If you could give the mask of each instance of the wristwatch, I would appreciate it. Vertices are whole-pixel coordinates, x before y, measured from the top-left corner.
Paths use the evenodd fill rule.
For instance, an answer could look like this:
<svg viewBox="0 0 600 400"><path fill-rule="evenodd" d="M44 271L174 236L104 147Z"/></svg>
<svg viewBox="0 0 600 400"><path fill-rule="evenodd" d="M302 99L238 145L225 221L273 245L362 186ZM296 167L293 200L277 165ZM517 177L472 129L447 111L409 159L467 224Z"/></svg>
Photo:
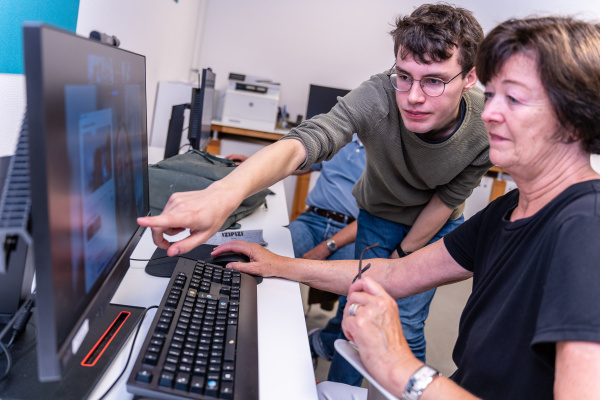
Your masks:
<svg viewBox="0 0 600 400"><path fill-rule="evenodd" d="M333 239L328 239L326 242L327 247L332 253L336 251L338 247L337 246L337 245Z"/></svg>
<svg viewBox="0 0 600 400"><path fill-rule="evenodd" d="M437 376L441 376L441 373L435 369L427 365L423 365L412 375L404 391L402 396L402 400L418 400L424 391L428 386Z"/></svg>
<svg viewBox="0 0 600 400"><path fill-rule="evenodd" d="M398 252L399 258L402 258L407 256L411 254L413 252L407 252L403 250L400 243L396 248L397 252Z"/></svg>

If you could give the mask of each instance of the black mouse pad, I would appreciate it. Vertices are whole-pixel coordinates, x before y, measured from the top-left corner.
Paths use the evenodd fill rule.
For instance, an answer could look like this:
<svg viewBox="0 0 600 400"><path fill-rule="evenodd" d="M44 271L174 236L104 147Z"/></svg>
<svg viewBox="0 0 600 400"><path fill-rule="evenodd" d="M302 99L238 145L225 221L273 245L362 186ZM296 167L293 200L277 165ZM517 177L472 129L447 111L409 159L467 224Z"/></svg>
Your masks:
<svg viewBox="0 0 600 400"><path fill-rule="evenodd" d="M217 245L212 245L202 244L187 253L173 257L167 256L167 252L165 249L157 248L153 254L145 269L145 272L152 276L163 277L170 277L180 256L197 260L201 260L205 261L211 259L211 253L216 246Z"/></svg>

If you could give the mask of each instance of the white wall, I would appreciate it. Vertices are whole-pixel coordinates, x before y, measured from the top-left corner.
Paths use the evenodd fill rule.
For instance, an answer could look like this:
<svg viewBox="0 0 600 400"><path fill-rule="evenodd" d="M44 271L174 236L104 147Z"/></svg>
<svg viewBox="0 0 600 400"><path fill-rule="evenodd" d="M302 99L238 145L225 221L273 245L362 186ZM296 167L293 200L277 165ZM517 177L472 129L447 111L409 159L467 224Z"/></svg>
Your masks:
<svg viewBox="0 0 600 400"><path fill-rule="evenodd" d="M80 35L87 37L91 31L95 30L118 37L121 43L120 47L146 56L148 116L147 122L148 131L151 127L158 81L189 81L195 66L201 33L205 0L117 0L80 0L80 4L76 32ZM0 74L0 126L1 130L0 155L13 154L25 106L25 88L23 75Z"/></svg>
<svg viewBox="0 0 600 400"><path fill-rule="evenodd" d="M389 68L394 64L393 44L389 33L396 16L409 13L424 1L410 0L401 1L393 0L309 0L293 1L255 0L250 1L232 0L207 0L206 15L198 62L199 67L211 66L217 75L217 88L223 89L227 83L227 77L230 71L266 77L280 82L282 87L281 104L286 104L291 118L295 120L296 114L305 114L309 83L351 89L374 74ZM505 0L501 1L459 0L451 3L472 10L486 32L503 20L513 17L523 17L533 14L561 13L576 14L587 18L600 19L600 2L589 0L574 0L566 2L562 0Z"/></svg>
<svg viewBox="0 0 600 400"><path fill-rule="evenodd" d="M309 83L351 89L373 74L389 68L393 63L392 40L388 33L396 16L412 12L423 1L372 0L308 0L294 1L254 0L111 0L80 0L77 33L87 36L92 29L118 36L121 41L121 47L147 56L148 129L152 126L157 81L188 81L191 69L211 66L217 74L217 88L225 88L229 72L238 72L268 77L282 83L282 104L286 104L292 119L298 114L305 114ZM600 19L600 3L590 0L575 0L568 2L560 0L509 0L490 2L475 0L459 0L455 4L472 10L487 33L496 23L511 17L523 17L531 14L564 13ZM11 101L0 102L0 118L2 129L1 153L10 154L13 150L24 107L24 86L22 76L4 76L0 77L2 97Z"/></svg>
<svg viewBox="0 0 600 400"><path fill-rule="evenodd" d="M93 30L116 36L121 42L120 47L146 56L148 113L148 130L151 126L158 81L177 81L189 79L199 35L199 22L202 18L204 0L138 0L80 0L77 33L86 37Z"/></svg>
<svg viewBox="0 0 600 400"><path fill-rule="evenodd" d="M24 75L16 74L0 74L0 157L14 154L22 122L26 101L26 91Z"/></svg>

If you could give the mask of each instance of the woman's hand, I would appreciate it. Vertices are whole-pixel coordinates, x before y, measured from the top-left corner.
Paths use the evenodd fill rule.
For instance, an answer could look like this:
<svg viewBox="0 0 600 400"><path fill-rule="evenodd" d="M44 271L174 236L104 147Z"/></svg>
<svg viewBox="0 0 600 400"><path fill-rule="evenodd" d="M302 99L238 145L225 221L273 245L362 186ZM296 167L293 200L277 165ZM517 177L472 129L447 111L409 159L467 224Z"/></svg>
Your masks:
<svg viewBox="0 0 600 400"><path fill-rule="evenodd" d="M272 252L257 244L239 240L235 240L220 245L215 248L211 254L213 258L220 254L228 252L240 253L245 255L251 260L248 262L232 262L227 265L227 268L232 268L249 274L263 276L263 277L280 276L278 272L289 258L279 256Z"/></svg>
<svg viewBox="0 0 600 400"><path fill-rule="evenodd" d="M411 374L422 365L422 362L415 358L404 337L399 317L396 301L375 281L366 276L356 282L349 288L348 302L344 312L342 327L347 338L358 346L361 359L366 368L380 384L398 397L402 397L402 392ZM349 313L353 310L353 315Z"/></svg>

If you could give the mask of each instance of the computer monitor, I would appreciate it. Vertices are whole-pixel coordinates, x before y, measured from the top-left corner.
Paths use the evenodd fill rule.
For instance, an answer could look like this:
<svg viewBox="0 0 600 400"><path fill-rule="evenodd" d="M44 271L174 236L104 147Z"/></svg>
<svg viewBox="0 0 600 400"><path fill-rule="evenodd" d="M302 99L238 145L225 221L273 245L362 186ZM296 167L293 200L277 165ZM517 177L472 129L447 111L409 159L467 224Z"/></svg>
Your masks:
<svg viewBox="0 0 600 400"><path fill-rule="evenodd" d="M30 196L30 183L28 167L29 163L27 150L28 140L26 125L24 123L19 136L17 148L14 155L0 158L0 331L15 318L15 314L31 294L34 271L31 254L31 236L29 230ZM5 337L3 342L9 341Z"/></svg>
<svg viewBox="0 0 600 400"><path fill-rule="evenodd" d="M164 156L165 159L173 156L179 153L184 121L184 113L186 109L190 109L188 132L187 137L191 148L205 152L211 137L211 124L214 114L213 109L216 74L209 68L204 68L201 75L200 88L192 88L191 102L172 106L171 118L169 124Z"/></svg>
<svg viewBox="0 0 600 400"><path fill-rule="evenodd" d="M188 133L188 139L192 148L201 151L205 151L210 141L211 131L211 123L214 115L213 111L214 95L216 76L209 67L202 71L201 83L199 89L193 89L192 94L192 100L190 110L190 119Z"/></svg>
<svg viewBox="0 0 600 400"><path fill-rule="evenodd" d="M110 300L129 266L129 257L144 231L136 222L137 217L149 214L148 192L145 57L42 24L24 24L24 42L31 181L31 225L36 273L37 299L37 369L41 381L53 381L63 378L69 366L76 365L86 370L82 375L93 375L97 359L109 353L94 337L99 335L113 345L113 336L104 336L105 329L111 325L113 334L128 337L125 326L130 326L128 311L118 312L116 322L104 320Z"/></svg>
<svg viewBox="0 0 600 400"><path fill-rule="evenodd" d="M310 84L308 104L306 115L306 119L310 119L316 115L329 112L337 102L337 98L345 96L350 90L314 85Z"/></svg>

